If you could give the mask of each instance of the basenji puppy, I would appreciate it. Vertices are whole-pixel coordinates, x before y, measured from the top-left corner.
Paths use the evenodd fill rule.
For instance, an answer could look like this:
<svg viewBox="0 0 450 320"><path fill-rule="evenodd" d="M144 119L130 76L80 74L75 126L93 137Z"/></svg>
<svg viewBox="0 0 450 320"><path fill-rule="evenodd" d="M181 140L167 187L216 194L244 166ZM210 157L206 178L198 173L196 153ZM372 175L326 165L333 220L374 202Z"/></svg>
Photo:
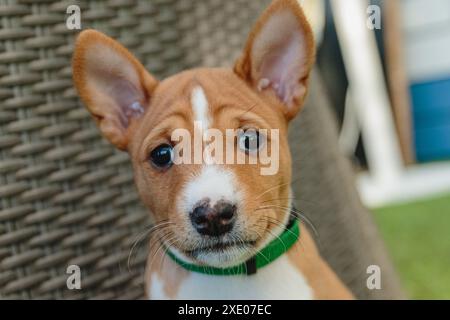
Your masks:
<svg viewBox="0 0 450 320"><path fill-rule="evenodd" d="M146 272L146 293L149 299L352 299L352 295L321 257L308 230L293 217L291 189L291 158L287 136L289 123L300 111L307 93L309 76L315 59L315 46L310 26L297 0L275 0L259 19L249 37L242 54L232 69L203 68L186 71L160 82L148 72L134 56L116 41L96 31L84 30L77 39L73 62L74 83L82 100L96 121L105 138L119 149L128 152L132 161L137 189L144 204L149 208L156 226L151 230L150 251ZM241 156L255 164L237 164L202 158L192 163L175 160L189 158L196 142L190 141L182 152L176 152L177 144L172 133L181 130L194 136L200 132L200 145L205 151L212 142L205 133L209 128L228 137L230 132L238 132L214 151L232 150L232 156ZM279 164L275 173L261 174L263 168L258 151L265 149L277 155ZM278 132L278 137L268 132Z"/></svg>

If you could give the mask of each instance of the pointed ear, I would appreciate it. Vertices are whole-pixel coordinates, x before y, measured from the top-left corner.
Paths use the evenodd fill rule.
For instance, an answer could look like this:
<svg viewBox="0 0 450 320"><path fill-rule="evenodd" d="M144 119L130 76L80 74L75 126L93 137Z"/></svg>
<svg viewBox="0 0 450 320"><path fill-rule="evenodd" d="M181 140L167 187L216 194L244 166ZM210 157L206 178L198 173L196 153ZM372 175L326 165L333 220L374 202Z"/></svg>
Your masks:
<svg viewBox="0 0 450 320"><path fill-rule="evenodd" d="M133 121L143 116L149 104L151 95L158 83L145 69L137 59L126 49L116 41L99 32L92 30L82 31L77 39L73 59L73 77L75 86L81 98L89 111L94 117L104 136L119 149L126 150L128 143L128 128Z"/></svg>
<svg viewBox="0 0 450 320"><path fill-rule="evenodd" d="M263 14L260 18L250 35L243 53L234 68L235 73L246 81L255 89L261 91L271 91L283 105L287 119L292 119L299 111L304 101L307 91L309 75L315 58L315 47L312 30L297 0L275 0Z"/></svg>

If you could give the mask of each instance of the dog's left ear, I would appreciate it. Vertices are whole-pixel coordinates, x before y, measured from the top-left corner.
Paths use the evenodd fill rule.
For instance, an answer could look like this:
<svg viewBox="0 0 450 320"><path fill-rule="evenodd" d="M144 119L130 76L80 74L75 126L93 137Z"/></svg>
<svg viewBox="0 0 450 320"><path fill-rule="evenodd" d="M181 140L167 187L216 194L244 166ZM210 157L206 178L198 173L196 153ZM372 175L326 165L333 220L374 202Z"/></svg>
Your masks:
<svg viewBox="0 0 450 320"><path fill-rule="evenodd" d="M255 89L261 91L271 90L283 105L286 117L290 120L299 112L307 93L309 75L315 58L315 47L312 30L297 0L275 0L263 14L260 18L250 35L243 54L237 62L234 69L235 73L246 81Z"/></svg>

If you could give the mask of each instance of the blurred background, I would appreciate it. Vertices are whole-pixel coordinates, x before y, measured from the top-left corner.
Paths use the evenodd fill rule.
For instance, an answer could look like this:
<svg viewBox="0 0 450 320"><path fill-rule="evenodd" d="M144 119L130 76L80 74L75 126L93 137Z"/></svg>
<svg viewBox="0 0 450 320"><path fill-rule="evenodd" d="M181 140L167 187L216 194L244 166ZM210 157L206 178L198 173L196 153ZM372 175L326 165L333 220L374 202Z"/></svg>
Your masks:
<svg viewBox="0 0 450 320"><path fill-rule="evenodd" d="M357 175L357 187L363 203L371 209L399 274L403 286L411 298L434 299L450 299L450 54L450 2L446 0L408 0L370 1L370 8L365 1L307 1L311 8L311 16L321 41L319 47L318 62L323 81L332 100L340 126L340 148L351 160ZM364 19L373 29L360 27Z"/></svg>

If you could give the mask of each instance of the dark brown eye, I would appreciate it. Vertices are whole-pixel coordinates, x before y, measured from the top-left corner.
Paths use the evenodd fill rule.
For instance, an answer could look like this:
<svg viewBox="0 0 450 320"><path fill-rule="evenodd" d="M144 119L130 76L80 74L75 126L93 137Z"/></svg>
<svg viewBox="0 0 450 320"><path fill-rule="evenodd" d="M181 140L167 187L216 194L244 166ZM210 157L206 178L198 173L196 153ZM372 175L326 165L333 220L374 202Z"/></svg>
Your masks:
<svg viewBox="0 0 450 320"><path fill-rule="evenodd" d="M162 144L153 150L150 155L150 161L158 168L162 169L169 168L173 163L173 147L170 145L166 144Z"/></svg>

